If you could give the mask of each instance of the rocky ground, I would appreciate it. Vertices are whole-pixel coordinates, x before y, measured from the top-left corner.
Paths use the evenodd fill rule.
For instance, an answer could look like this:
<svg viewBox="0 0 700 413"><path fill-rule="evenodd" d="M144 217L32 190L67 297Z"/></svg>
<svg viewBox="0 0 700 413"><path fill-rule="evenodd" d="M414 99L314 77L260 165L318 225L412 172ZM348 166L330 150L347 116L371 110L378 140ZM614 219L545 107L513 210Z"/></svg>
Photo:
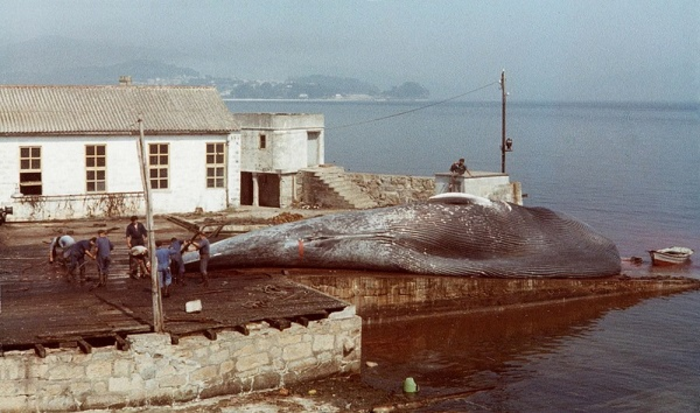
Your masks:
<svg viewBox="0 0 700 413"><path fill-rule="evenodd" d="M150 406L121 408L118 412L133 413L151 412L156 413L176 412L187 413L232 413L236 412L263 413L295 413L316 412L320 413L367 412L394 412L409 411L410 401L406 396L376 389L363 383L358 375L333 377L278 390L240 395L223 396L204 400L199 400L168 406ZM111 410L91 410L90 413L103 413Z"/></svg>

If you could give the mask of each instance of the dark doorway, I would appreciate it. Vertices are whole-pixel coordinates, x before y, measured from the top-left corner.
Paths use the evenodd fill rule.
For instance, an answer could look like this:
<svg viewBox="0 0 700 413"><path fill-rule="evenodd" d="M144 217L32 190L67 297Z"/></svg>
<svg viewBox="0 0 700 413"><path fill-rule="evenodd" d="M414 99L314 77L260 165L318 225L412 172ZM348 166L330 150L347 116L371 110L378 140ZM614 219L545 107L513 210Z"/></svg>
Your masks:
<svg viewBox="0 0 700 413"><path fill-rule="evenodd" d="M280 207L280 178L278 174L258 174L259 194L259 205L269 207Z"/></svg>
<svg viewBox="0 0 700 413"><path fill-rule="evenodd" d="M271 174L257 173L259 196L259 206L272 207L280 208L280 178L278 174ZM241 172L241 205L253 205L254 196L253 191L253 173L249 172Z"/></svg>
<svg viewBox="0 0 700 413"><path fill-rule="evenodd" d="M248 172L241 172L241 185L240 189L241 205L253 205L253 186L252 173Z"/></svg>

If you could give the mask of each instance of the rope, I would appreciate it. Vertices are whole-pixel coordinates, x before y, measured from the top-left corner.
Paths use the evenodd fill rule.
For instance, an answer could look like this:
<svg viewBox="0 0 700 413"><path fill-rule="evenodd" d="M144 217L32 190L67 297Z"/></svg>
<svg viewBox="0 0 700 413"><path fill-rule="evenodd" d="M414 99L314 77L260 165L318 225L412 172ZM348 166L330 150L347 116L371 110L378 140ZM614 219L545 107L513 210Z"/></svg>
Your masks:
<svg viewBox="0 0 700 413"><path fill-rule="evenodd" d="M334 130L357 126L380 121L404 115L438 105L454 100L479 91L494 85L496 84L500 84L500 82L496 81L469 91L462 94L429 104L420 107L405 111L381 117L359 122L355 123L332 127L326 127L325 130Z"/></svg>

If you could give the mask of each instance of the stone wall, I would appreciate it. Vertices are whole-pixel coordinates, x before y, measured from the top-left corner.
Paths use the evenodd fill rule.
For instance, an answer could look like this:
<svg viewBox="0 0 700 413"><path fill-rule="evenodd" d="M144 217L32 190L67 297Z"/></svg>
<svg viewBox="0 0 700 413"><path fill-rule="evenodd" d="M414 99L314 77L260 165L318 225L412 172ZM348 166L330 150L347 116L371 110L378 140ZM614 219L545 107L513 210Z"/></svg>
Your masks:
<svg viewBox="0 0 700 413"><path fill-rule="evenodd" d="M361 352L361 319L355 313L355 308L351 306L341 312L333 313L326 319L310 322L306 328L294 322L290 328L279 331L264 323L249 325L250 334L246 336L234 331L219 331L215 341L199 336L182 337L176 345L171 344L170 335L146 334L129 336L130 348L124 352L112 348L93 348L91 353L85 355L74 349L48 349L46 358L40 358L31 351L8 351L0 359L0 407L1 412L55 411L165 404L227 394L242 393L274 388L344 372L359 372Z"/></svg>
<svg viewBox="0 0 700 413"><path fill-rule="evenodd" d="M378 206L389 206L403 204L418 201L424 201L435 194L435 181L433 177L422 177L402 175L390 175L363 173L346 173L348 177L376 202Z"/></svg>

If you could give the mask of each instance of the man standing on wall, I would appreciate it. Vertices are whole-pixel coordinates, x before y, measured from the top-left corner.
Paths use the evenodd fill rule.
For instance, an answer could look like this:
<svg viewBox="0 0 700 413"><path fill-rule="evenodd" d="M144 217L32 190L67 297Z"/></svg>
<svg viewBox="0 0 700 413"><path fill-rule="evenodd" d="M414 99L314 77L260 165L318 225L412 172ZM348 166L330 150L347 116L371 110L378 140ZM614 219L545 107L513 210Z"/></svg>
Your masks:
<svg viewBox="0 0 700 413"><path fill-rule="evenodd" d="M461 176L466 172L470 176L472 175L468 170L464 158L460 158L458 161L453 163L450 168L451 176L450 182L448 186L448 191L453 192L461 192L461 181L458 181L458 175Z"/></svg>
<svg viewBox="0 0 700 413"><path fill-rule="evenodd" d="M135 246L146 246L147 238L147 231L144 225L138 221L138 216L131 216L131 223L126 228L126 241L129 252ZM138 268L138 264L131 253L129 255L129 274L131 277L135 277Z"/></svg>

